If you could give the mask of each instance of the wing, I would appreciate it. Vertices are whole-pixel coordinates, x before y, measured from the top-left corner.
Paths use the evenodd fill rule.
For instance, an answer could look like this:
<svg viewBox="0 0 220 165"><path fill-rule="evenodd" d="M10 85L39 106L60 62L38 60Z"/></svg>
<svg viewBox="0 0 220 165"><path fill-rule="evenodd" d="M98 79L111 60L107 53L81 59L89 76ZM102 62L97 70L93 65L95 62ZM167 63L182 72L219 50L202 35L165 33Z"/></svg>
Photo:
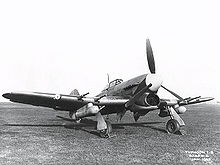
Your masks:
<svg viewBox="0 0 220 165"><path fill-rule="evenodd" d="M33 105L36 106L40 106L52 108L57 110L68 111L75 111L80 108L89 103L93 103L94 105L107 106L121 106L125 104L128 100L129 99L125 99L117 97L87 97L76 95L69 95L55 94L49 93L29 92L13 92L11 93L7 93L3 94L3 98L4 97L11 100L9 101L15 102Z"/></svg>

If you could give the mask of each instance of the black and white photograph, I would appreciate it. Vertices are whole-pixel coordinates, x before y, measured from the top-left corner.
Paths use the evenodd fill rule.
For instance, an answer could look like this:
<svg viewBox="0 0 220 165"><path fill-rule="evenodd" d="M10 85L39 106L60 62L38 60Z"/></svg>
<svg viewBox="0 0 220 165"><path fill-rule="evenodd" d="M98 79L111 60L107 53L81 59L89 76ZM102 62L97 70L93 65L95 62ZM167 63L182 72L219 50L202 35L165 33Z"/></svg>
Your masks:
<svg viewBox="0 0 220 165"><path fill-rule="evenodd" d="M188 0L182 1L168 0L164 1L160 0L114 0L110 1L96 0L91 1L87 0L40 0L36 1L26 0L0 1L0 74L1 78L0 89L0 165L16 165L20 164L37 165L65 165L70 164L113 165L152 165L180 164L195 165L220 165L220 17L220 3L216 0Z"/></svg>

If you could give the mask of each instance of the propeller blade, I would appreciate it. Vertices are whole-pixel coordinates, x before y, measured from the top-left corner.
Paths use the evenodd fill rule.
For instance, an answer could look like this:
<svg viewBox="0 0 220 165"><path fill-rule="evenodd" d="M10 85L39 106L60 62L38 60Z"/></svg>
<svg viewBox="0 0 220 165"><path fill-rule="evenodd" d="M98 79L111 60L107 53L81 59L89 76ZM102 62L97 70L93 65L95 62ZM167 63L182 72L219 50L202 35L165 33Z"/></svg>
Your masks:
<svg viewBox="0 0 220 165"><path fill-rule="evenodd" d="M146 41L146 50L148 63L149 69L151 73L155 73L155 63L153 53L151 46L150 41L148 38Z"/></svg>
<svg viewBox="0 0 220 165"><path fill-rule="evenodd" d="M160 86L163 88L173 95L177 98L180 100L178 101L183 101L184 99L180 96L172 91L168 89L162 85Z"/></svg>

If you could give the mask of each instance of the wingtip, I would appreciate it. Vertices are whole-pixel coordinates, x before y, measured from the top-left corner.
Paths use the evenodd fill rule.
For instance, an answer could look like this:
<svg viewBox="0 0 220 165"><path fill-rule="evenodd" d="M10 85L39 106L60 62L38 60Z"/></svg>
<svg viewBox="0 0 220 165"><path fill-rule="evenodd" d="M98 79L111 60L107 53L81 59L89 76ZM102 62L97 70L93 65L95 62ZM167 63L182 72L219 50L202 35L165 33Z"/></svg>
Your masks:
<svg viewBox="0 0 220 165"><path fill-rule="evenodd" d="M11 93L4 93L2 96L7 99L10 99L11 97Z"/></svg>

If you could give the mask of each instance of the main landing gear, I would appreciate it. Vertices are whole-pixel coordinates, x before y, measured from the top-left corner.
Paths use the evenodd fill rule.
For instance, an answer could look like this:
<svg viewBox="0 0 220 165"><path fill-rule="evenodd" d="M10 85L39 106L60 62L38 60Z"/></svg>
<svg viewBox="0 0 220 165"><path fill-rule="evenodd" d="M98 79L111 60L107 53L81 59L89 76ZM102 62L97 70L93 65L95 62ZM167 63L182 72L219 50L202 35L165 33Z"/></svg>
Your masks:
<svg viewBox="0 0 220 165"><path fill-rule="evenodd" d="M110 138L110 134L112 131L112 126L110 122L109 121L105 121L107 125L107 128L99 131L100 137L105 138Z"/></svg>
<svg viewBox="0 0 220 165"><path fill-rule="evenodd" d="M184 121L180 118L180 117L172 107L168 107L168 109L169 115L171 119L167 122L166 127L166 129L168 133L172 133L173 134L178 132L179 130L180 132L180 127L185 125Z"/></svg>
<svg viewBox="0 0 220 165"><path fill-rule="evenodd" d="M100 137L105 138L110 138L110 134L112 131L112 127L111 123L107 120L105 121L103 117L99 111L96 115L97 121L97 130L99 131Z"/></svg>

